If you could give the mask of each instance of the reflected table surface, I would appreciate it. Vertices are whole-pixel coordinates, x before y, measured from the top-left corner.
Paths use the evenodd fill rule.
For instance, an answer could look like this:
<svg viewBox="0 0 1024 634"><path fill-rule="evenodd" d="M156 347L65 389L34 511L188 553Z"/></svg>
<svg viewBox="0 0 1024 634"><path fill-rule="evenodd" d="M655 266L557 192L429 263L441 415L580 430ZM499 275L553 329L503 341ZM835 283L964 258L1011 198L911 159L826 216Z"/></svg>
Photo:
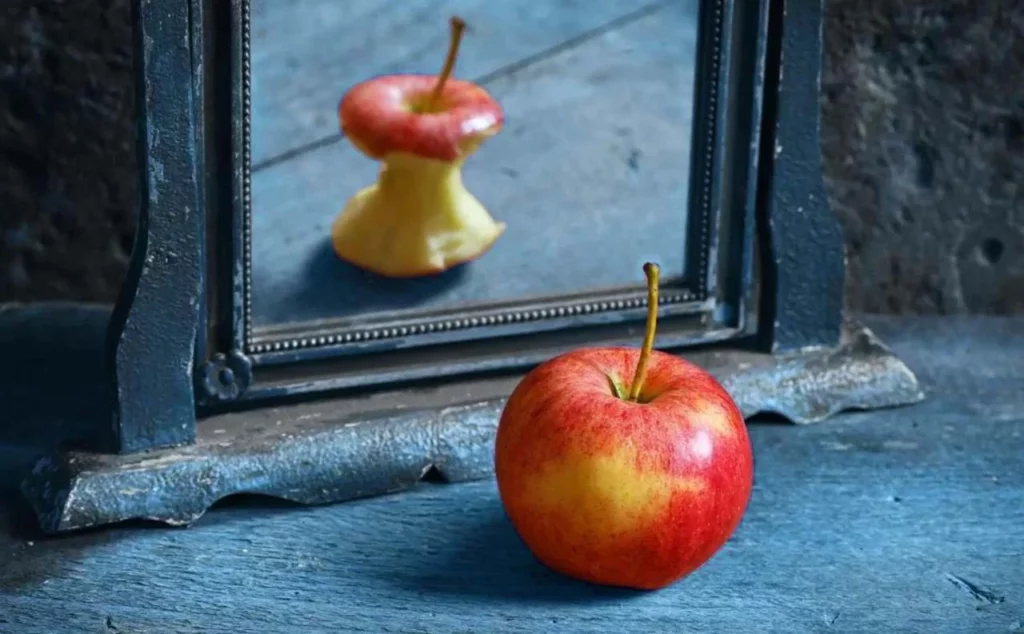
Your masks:
<svg viewBox="0 0 1024 634"><path fill-rule="evenodd" d="M191 529L172 529L129 526L52 539L35 536L19 505L0 512L0 632L23 634L98 632L642 632L1024 632L1024 363L1024 319L935 319L866 320L917 372L930 398L915 407L847 415L807 428L766 422L751 424L756 467L753 501L736 535L712 561L681 583L657 593L636 593L588 586L556 576L534 561L504 519L493 482L424 486L408 493L313 509L237 500L212 511Z"/></svg>

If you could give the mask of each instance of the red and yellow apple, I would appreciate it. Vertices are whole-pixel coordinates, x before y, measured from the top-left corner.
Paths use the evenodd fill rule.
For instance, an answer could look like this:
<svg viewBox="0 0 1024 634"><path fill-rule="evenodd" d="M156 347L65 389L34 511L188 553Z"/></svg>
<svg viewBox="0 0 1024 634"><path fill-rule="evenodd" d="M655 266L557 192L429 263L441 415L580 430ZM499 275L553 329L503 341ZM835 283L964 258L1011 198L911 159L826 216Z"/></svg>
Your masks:
<svg viewBox="0 0 1024 634"><path fill-rule="evenodd" d="M496 221L462 183L461 169L464 162L486 139L498 133L503 125L503 109L484 89L470 82L451 78L465 24L460 18L451 18L452 37L445 65L439 75L385 75L358 84L345 94L338 107L341 131L361 153L382 162L377 182L353 195L332 225L331 238L334 251L344 261L383 276L403 278L436 274L478 257L488 250L503 232L506 225Z"/></svg>
<svg viewBox="0 0 1024 634"><path fill-rule="evenodd" d="M575 350L547 361L530 371L512 392L500 419L495 446L495 468L500 497L507 515L523 542L542 563L565 575L597 584L654 590L675 582L708 561L726 542L743 517L752 491L752 451L743 416L726 390L706 371L676 356L653 350L658 304L658 267L647 263L649 301L647 329L643 348L596 348Z"/></svg>

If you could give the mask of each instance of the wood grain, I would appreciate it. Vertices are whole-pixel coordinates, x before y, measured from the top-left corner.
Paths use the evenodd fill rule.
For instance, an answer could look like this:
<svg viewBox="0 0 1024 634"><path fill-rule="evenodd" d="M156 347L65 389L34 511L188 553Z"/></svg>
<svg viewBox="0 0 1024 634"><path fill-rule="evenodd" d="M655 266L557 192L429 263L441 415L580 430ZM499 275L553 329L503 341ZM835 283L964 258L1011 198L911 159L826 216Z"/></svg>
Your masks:
<svg viewBox="0 0 1024 634"><path fill-rule="evenodd" d="M631 3L620 0L561 0L557 3L522 0L343 0L252 0L251 29L252 89L252 161L257 166L321 140L339 137L336 107L343 93L353 85L375 75L404 72L437 73L444 59L449 37L447 19L458 14L471 25L457 67L457 76L477 80L535 56L542 55L570 41L651 6L660 6L666 2Z"/></svg>
<svg viewBox="0 0 1024 634"><path fill-rule="evenodd" d="M481 259L439 277L407 281L383 280L339 262L328 243L329 226L350 195L374 181L379 166L344 142L315 149L253 174L253 308L256 327L325 318L347 317L358 324L373 313L407 309L424 310L482 303L497 303L608 288L642 285L641 265L647 260L658 261L667 280L683 275L696 42L696 3L675 1L657 11L539 61L494 78L487 86L506 109L506 128L468 160L464 173L467 186L508 230Z"/></svg>
<svg viewBox="0 0 1024 634"><path fill-rule="evenodd" d="M931 397L913 408L847 415L814 427L752 422L756 472L753 499L739 531L714 559L683 582L658 593L642 594L592 587L560 578L532 560L504 518L493 482L458 485L426 485L412 493L321 508L235 502L211 513L194 528L181 530L128 527L43 541L26 532L24 520L9 512L0 519L0 602L0 633L25 634L97 632L165 633L386 632L862 632L951 633L1024 631L1024 391L1024 319L878 319L870 322L919 373Z"/></svg>

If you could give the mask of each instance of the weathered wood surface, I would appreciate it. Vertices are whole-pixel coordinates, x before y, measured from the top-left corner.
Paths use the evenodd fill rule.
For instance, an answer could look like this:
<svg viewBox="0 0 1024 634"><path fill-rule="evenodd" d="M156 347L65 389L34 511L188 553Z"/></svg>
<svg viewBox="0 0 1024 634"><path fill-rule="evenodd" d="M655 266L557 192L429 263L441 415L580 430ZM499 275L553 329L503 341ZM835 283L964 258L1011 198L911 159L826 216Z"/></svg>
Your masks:
<svg viewBox="0 0 1024 634"><path fill-rule="evenodd" d="M553 12L550 3L434 3L466 6L466 18L479 29L465 42L459 76L472 77L506 63L486 84L507 111L506 128L466 162L465 183L492 214L509 227L493 248L479 260L439 277L408 281L383 280L338 261L328 243L330 225L349 197L376 179L378 166L342 140L301 153L253 173L253 311L256 326L338 317L360 318L380 311L433 308L568 293L588 288L643 286L640 268L645 260L658 260L667 279L683 274L696 38L696 2L674 0L571 42L552 54L524 60L557 36L569 38L637 7L622 2L563 3ZM332 85L329 104L303 83L312 66L302 63L289 75L269 64L261 71L260 41L271 41L269 26L255 45L254 76L257 101L286 78L313 101L303 101L302 112L324 110L333 122L337 98L349 84L369 76L404 68L411 58L436 73L448 30L411 23L394 27L429 40L433 59L391 55L394 51L368 42L378 40L380 14L367 11L367 26L356 28L361 14L352 15L350 29L361 34L347 55L346 74ZM286 106L267 103L257 110L254 144L282 116ZM321 58L329 48L297 27L288 38L303 41ZM313 24L319 13L287 18Z"/></svg>
<svg viewBox="0 0 1024 634"><path fill-rule="evenodd" d="M754 422L755 488L751 505L737 534L711 562L684 581L661 592L641 594L591 587L560 578L532 560L504 518L492 482L425 486L412 493L320 508L229 503L187 530L128 527L49 540L39 539L19 507L0 515L0 633L152 632L257 633L292 632L782 632L878 632L925 633L1024 632L1024 320L1019 319L877 319L868 322L916 369L931 398L911 408L847 415L814 427Z"/></svg>

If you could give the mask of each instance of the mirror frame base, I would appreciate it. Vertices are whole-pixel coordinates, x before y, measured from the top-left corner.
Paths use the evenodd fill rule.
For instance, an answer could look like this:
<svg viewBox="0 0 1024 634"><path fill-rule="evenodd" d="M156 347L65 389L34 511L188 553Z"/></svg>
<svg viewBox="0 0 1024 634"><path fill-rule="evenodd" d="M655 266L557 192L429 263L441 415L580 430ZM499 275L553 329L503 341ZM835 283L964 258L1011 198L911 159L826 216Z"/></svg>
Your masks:
<svg viewBox="0 0 1024 634"><path fill-rule="evenodd" d="M398 492L426 481L459 482L489 478L493 473L493 444L504 397L477 399L459 404L423 407L424 391L410 390L392 395L405 407L385 413L355 410L340 400L324 400L227 414L203 421L193 445L127 455L63 452L40 459L20 486L46 533L59 533L131 520L147 520L185 527L197 521L215 503L234 494L257 494L305 505L324 504ZM732 394L746 417L773 413L799 425L819 422L841 411L909 405L925 398L915 375L867 327L847 320L839 345L776 354L733 348L694 351L683 355L711 371ZM479 384L469 391L486 392Z"/></svg>

